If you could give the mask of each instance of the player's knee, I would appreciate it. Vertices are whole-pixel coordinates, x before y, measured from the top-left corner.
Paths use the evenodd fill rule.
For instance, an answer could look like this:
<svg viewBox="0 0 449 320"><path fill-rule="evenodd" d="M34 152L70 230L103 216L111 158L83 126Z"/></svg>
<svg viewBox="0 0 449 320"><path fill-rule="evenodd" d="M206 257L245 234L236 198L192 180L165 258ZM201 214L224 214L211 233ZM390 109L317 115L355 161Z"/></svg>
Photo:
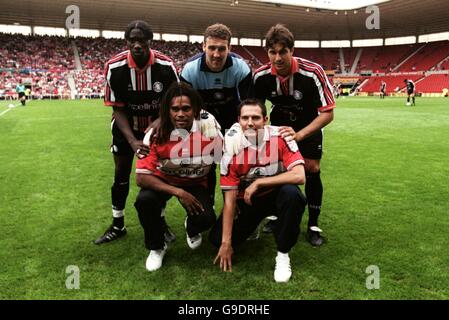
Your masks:
<svg viewBox="0 0 449 320"><path fill-rule="evenodd" d="M214 224L214 225L210 231L208 237L211 244L216 247L219 248L221 244L222 237L221 232L221 228L217 225L219 224Z"/></svg>
<svg viewBox="0 0 449 320"><path fill-rule="evenodd" d="M280 190L280 194L279 194L282 200L282 202L287 203L285 202L291 203L295 203L305 207L306 202L306 199L300 190L296 185L292 185L288 184L287 185L283 185Z"/></svg>
<svg viewBox="0 0 449 320"><path fill-rule="evenodd" d="M305 164L305 172L308 173L316 173L320 172L320 163L318 162L310 162Z"/></svg>
<svg viewBox="0 0 449 320"><path fill-rule="evenodd" d="M116 179L123 180L129 180L129 175L130 177L132 167L133 159L132 157L116 157L115 166L115 175Z"/></svg>
<svg viewBox="0 0 449 320"><path fill-rule="evenodd" d="M135 206L137 210L141 210L145 208L149 208L159 206L159 201L156 194L151 190L147 189L141 189L138 194L135 202Z"/></svg>
<svg viewBox="0 0 449 320"><path fill-rule="evenodd" d="M210 229L215 223L216 221L216 217L214 211L207 213L206 214L204 217L204 224L206 225L206 229Z"/></svg>
<svg viewBox="0 0 449 320"><path fill-rule="evenodd" d="M129 181L129 179L131 172L131 168L116 166L115 171L114 177L114 181L119 182L124 182Z"/></svg>

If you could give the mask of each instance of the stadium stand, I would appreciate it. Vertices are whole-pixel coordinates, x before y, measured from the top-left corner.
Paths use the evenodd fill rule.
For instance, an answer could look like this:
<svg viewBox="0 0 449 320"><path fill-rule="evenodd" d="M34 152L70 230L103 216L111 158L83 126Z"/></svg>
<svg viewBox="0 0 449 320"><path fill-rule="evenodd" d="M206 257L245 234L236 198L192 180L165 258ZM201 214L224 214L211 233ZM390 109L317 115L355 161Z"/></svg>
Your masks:
<svg viewBox="0 0 449 320"><path fill-rule="evenodd" d="M418 87L420 92L425 93L442 93L444 89L449 89L449 75L447 74L431 74L425 78L417 84Z"/></svg>
<svg viewBox="0 0 449 320"><path fill-rule="evenodd" d="M295 55L315 62L321 65L324 70L333 70L337 73L340 73L339 49L317 48L299 48L301 49L295 48Z"/></svg>
<svg viewBox="0 0 449 320"><path fill-rule="evenodd" d="M368 61L366 69L370 70L374 73L386 73L393 72L395 67L396 67L405 59L416 50L418 49L418 43L413 45L406 45L388 46L382 47L377 50L377 54L371 62ZM362 56L371 49L372 48L365 48Z"/></svg>
<svg viewBox="0 0 449 320"><path fill-rule="evenodd" d="M395 75L393 76L379 76L369 77L367 82L358 90L361 92L379 92L380 85L382 80L386 82L387 86L387 93L391 94L397 92L405 88L404 81L405 78L409 79L415 82L424 77L423 75ZM417 84L417 88L419 88L419 84Z"/></svg>
<svg viewBox="0 0 449 320"><path fill-rule="evenodd" d="M261 65L265 64L269 62L265 48L261 47L251 46L245 46L246 49L248 49Z"/></svg>
<svg viewBox="0 0 449 320"><path fill-rule="evenodd" d="M87 38L79 37L73 38L50 36L32 36L0 34L0 99L11 99L16 97L15 87L19 81L31 87L33 99L52 98L97 98L103 96L104 79L103 70L105 62L115 53L126 50L124 39ZM372 94L378 92L382 80L386 81L388 94L400 92L404 87L403 79L408 78L416 82L417 92L426 93L441 93L444 88L448 88L449 52L449 40L422 44L356 48L295 48L295 55L318 63L333 74L344 76L351 71L358 52L362 53L355 69L358 79L357 83L362 84L357 91L363 93ZM190 57L202 51L202 44L177 41L152 41L152 47L172 57L179 71ZM254 70L269 61L264 47L234 45L232 50L246 60ZM341 56L344 60L344 69L341 71Z"/></svg>
<svg viewBox="0 0 449 320"><path fill-rule="evenodd" d="M53 98L67 98L71 97L84 98L97 98L102 96L104 87L104 79L103 70L105 62L114 54L127 49L122 39L88 38L70 38L46 36L32 36L0 34L0 99L11 99L16 97L15 87L20 81L31 88L32 99ZM201 45L197 43L153 41L151 47L164 53L168 53L173 59L180 72L187 59L201 51ZM72 47L72 42L77 47L81 66L79 71L75 66L75 53ZM74 78L74 88L70 88L70 78Z"/></svg>
<svg viewBox="0 0 449 320"><path fill-rule="evenodd" d="M366 48L361 48L362 52L362 54L357 65L356 72L359 73L372 73L373 71L373 62L378 59L378 55L379 57L381 50L382 52L382 47L370 47Z"/></svg>
<svg viewBox="0 0 449 320"><path fill-rule="evenodd" d="M422 46L422 48L412 57L403 64L397 71L404 72L410 72L428 70L435 66L444 59L449 56L449 42L447 41L443 42L441 41L439 42L429 43Z"/></svg>
<svg viewBox="0 0 449 320"><path fill-rule="evenodd" d="M240 56L249 64L253 71L254 71L259 67L261 66L261 63L250 50L246 47L245 47L238 45L233 45L232 47L232 51Z"/></svg>
<svg viewBox="0 0 449 320"><path fill-rule="evenodd" d="M56 97L58 98L67 97L68 89L68 71L74 69L74 57L70 42L70 39L62 37L38 36L24 36L5 34L0 34L0 89L3 93L3 98L12 98L16 96L15 89L17 83L21 82L32 86L32 94L33 98L49 98Z"/></svg>
<svg viewBox="0 0 449 320"><path fill-rule="evenodd" d="M352 66L356 58L357 53L359 48L343 48L344 62L345 71L348 73L350 73Z"/></svg>

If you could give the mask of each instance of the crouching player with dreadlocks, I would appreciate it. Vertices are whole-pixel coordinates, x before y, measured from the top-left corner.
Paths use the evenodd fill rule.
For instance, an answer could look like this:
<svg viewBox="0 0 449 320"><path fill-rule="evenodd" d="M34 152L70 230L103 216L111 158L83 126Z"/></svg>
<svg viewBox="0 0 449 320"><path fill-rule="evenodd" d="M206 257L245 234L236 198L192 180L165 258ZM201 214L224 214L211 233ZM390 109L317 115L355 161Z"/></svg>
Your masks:
<svg viewBox="0 0 449 320"><path fill-rule="evenodd" d="M160 122L154 130L155 134L149 131L144 141L151 135L148 156L137 161L136 170L136 182L141 189L137 197L135 204L141 224L144 230L144 239L146 248L150 250L146 263L147 271L155 271L161 267L168 246L164 238L164 222L161 216L161 209L165 207L167 201L174 196L184 208L187 214L184 222L187 244L193 250L198 248L202 242L202 237L201 233L209 229L214 223L216 219L212 200L209 196L207 185L207 176L214 161L215 156L221 157L223 141L219 126L212 115L201 110L202 100L198 93L187 84L182 82L172 84L162 99L160 110Z"/></svg>

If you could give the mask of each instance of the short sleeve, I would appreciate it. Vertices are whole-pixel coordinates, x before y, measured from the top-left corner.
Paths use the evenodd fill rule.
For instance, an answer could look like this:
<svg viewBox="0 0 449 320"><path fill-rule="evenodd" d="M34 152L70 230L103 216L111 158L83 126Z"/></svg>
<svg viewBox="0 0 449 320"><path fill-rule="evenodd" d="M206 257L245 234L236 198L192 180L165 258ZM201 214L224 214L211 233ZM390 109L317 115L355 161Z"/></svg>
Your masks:
<svg viewBox="0 0 449 320"><path fill-rule="evenodd" d="M142 159L138 159L136 162L136 173L139 174L148 174L150 175L155 173L157 169L158 161L157 145L153 144L150 148L150 152L149 152L148 156Z"/></svg>
<svg viewBox="0 0 449 320"><path fill-rule="evenodd" d="M221 159L220 168L220 186L223 191L239 189L238 188L240 180L237 175L237 166L233 160L235 159L235 156L225 153Z"/></svg>
<svg viewBox="0 0 449 320"><path fill-rule="evenodd" d="M105 74L105 87L104 100L104 104L105 106L109 106L122 107L126 104L117 97L117 93L114 89L111 83L113 83L113 76L111 68L109 63L107 63L105 67L104 76Z"/></svg>
<svg viewBox="0 0 449 320"><path fill-rule="evenodd" d="M300 152L299 151L297 144L294 140L287 142L281 137L278 137L278 141L280 149L280 154L282 155L282 159L284 167L288 170L291 170L294 166L299 165L303 165L304 164L304 160Z"/></svg>

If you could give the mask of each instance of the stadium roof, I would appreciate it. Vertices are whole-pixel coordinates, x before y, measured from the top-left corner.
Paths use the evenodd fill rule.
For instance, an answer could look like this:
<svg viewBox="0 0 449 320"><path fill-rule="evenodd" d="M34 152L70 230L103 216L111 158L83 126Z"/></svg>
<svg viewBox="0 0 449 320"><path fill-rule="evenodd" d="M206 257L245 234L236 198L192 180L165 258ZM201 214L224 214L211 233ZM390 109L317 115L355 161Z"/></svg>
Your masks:
<svg viewBox="0 0 449 320"><path fill-rule="evenodd" d="M307 11L305 7L244 0L133 0L126 1L120 0L61 0L57 1L43 0L16 0L3 5L0 11L0 24L8 24L19 23L23 25L61 27L65 27L65 21L69 14L65 12L67 6L75 4L80 8L80 27L89 29L116 30L123 30L129 21L139 18L149 22L154 32L163 33L201 35L207 25L217 22L225 23L231 28L235 37L262 38L270 26L279 22L286 24L295 35L296 40L345 40L379 38L425 34L449 31L449 6L447 0L394 0L379 4L380 14L380 29L368 30L365 23L371 13L366 13L364 9L346 11L339 11L311 8Z"/></svg>
<svg viewBox="0 0 449 320"><path fill-rule="evenodd" d="M254 1L283 4L300 6L304 7L334 10L351 10L358 9L372 5L375 5L392 0L312 0L255 0L251 0Z"/></svg>

